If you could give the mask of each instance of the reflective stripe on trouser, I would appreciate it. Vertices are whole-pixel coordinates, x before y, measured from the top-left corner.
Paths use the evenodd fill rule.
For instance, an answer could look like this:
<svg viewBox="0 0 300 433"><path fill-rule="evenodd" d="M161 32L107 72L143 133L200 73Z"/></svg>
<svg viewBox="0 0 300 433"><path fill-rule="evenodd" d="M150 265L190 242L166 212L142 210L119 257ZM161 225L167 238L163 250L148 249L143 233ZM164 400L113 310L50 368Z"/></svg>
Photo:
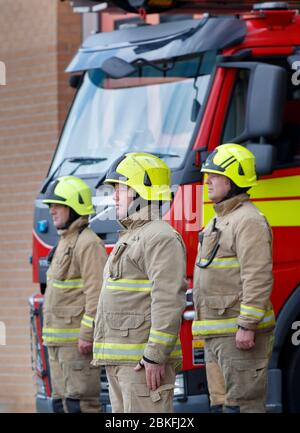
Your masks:
<svg viewBox="0 0 300 433"><path fill-rule="evenodd" d="M107 366L106 369L109 385L109 394L113 413L173 413L173 397L175 378L175 368L170 364L166 364L165 369L165 374L160 387L154 391L150 391L146 384L146 377L144 368L136 372L131 366Z"/></svg>
<svg viewBox="0 0 300 433"><path fill-rule="evenodd" d="M127 361L138 362L143 356L147 343L137 344L111 343L106 343L94 342L93 355L94 360L115 361ZM169 356L170 359L181 358L182 354L180 341L178 337L176 342Z"/></svg>
<svg viewBox="0 0 300 433"><path fill-rule="evenodd" d="M219 368L219 372L215 366L215 374L207 374L208 390L213 393L217 388L219 397L224 393L224 405L229 406L236 406L240 407L240 411L245 413L252 412L265 412L266 387L267 379L267 369L272 350L273 340L273 335L271 331L264 333L257 333L255 339L255 346L250 350L241 350L236 348L235 336L214 337L205 339L205 361L207 365L216 364ZM220 373L222 373L224 380L224 388L223 393L221 388ZM219 403L223 402L220 398ZM215 381L219 382L216 385Z"/></svg>
<svg viewBox="0 0 300 433"><path fill-rule="evenodd" d="M83 355L79 352L77 346L71 346L63 347L48 347L50 370L52 389L52 398L57 399L63 399L65 409L67 412L66 399L68 398L80 401L80 406L81 412L100 412L100 406L99 398L100 394L100 370L90 365L92 358L92 354Z"/></svg>
<svg viewBox="0 0 300 433"><path fill-rule="evenodd" d="M76 342L79 338L80 329L78 328L49 328L43 327L42 335L43 337L43 341L45 344L48 343L61 343Z"/></svg>
<svg viewBox="0 0 300 433"><path fill-rule="evenodd" d="M105 289L109 290L126 291L151 292L152 284L150 280L138 279L120 279L114 280L110 278L108 278L106 282Z"/></svg>
<svg viewBox="0 0 300 433"><path fill-rule="evenodd" d="M209 268L239 268L240 266L239 262L237 258L238 257L226 257L224 258L214 258L209 266ZM208 259L201 258L200 263L202 265L206 265L208 261Z"/></svg>
<svg viewBox="0 0 300 433"><path fill-rule="evenodd" d="M238 318L233 318L229 319L222 319L210 320L194 321L192 325L192 332L193 336L212 336L220 334L229 334L236 333L238 328L237 324ZM273 310L266 312L263 318L259 323L257 327L258 329L262 329L273 328L275 325L275 316Z"/></svg>
<svg viewBox="0 0 300 433"><path fill-rule="evenodd" d="M54 288L65 289L72 289L83 288L83 280L80 278L74 278L76 279L58 280L56 279L52 280L52 285Z"/></svg>

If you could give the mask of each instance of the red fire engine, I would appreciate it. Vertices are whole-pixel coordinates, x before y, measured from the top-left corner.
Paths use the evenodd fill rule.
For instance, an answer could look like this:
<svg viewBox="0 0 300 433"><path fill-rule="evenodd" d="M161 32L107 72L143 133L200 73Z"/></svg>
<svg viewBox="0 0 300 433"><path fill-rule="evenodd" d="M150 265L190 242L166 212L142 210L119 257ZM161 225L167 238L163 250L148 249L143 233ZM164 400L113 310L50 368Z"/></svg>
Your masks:
<svg viewBox="0 0 300 433"><path fill-rule="evenodd" d="M184 358L183 371L177 378L174 400L176 411L209 411L202 344L192 345L191 322L193 318L192 279L199 231L212 215L212 204L208 200L200 173L201 164L212 150L221 143L232 142L243 144L256 153L260 181L251 191L251 199L270 221L274 236L274 273L275 281L272 299L277 318L274 351L269 367L267 409L272 412L300 412L300 339L299 335L300 321L300 35L299 2L271 2L256 4L250 1L231 3L217 0L213 2L196 0L188 2L168 0L115 0L115 4L130 12L139 12L137 16L130 15L122 29L94 34L87 38L67 69L71 74L70 84L77 89L44 185L36 200L33 236L33 280L40 283L43 294L46 281L47 255L58 239L46 206L42 204L45 187L57 176L72 174L82 177L92 188L97 215L89 224L104 241L109 252L116 241L118 226L110 217L113 207L111 191L101 183L110 164L124 152L145 151L158 155L171 167L174 199L164 217L182 234L187 250L187 273L190 284L181 332ZM38 382L37 410L46 410L51 387L47 363L47 354L40 341L42 294L31 299ZM77 7L85 3L91 9L101 1L71 2ZM146 13L158 12L175 7L176 13L164 12L145 19Z"/></svg>

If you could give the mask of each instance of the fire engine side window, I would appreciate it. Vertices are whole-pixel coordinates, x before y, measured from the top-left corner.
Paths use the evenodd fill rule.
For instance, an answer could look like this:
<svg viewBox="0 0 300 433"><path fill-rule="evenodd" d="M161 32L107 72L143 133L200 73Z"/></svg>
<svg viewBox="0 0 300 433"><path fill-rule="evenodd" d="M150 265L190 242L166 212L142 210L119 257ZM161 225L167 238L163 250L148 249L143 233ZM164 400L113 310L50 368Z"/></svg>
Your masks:
<svg viewBox="0 0 300 433"><path fill-rule="evenodd" d="M287 92L287 100L284 109L282 130L280 136L271 142L277 149L277 163L278 167L286 167L300 165L300 91L300 84L295 85L292 79L292 74L295 72L288 67L289 75L288 73Z"/></svg>
<svg viewBox="0 0 300 433"><path fill-rule="evenodd" d="M261 61L287 68L288 73L287 92L287 97L284 109L282 131L278 137L268 137L267 142L275 146L277 150L277 166L281 168L298 165L300 165L300 83L296 85L292 79L293 70L291 70L285 59L261 59ZM245 125L245 114L250 72L242 69L237 71L236 79L228 109L220 143L230 142L233 138L239 136L244 131Z"/></svg>
<svg viewBox="0 0 300 433"><path fill-rule="evenodd" d="M221 142L224 143L229 142L232 138L240 135L244 131L245 127L245 117L247 97L249 81L249 71L242 69L237 71L237 75L236 80L230 102L223 131Z"/></svg>

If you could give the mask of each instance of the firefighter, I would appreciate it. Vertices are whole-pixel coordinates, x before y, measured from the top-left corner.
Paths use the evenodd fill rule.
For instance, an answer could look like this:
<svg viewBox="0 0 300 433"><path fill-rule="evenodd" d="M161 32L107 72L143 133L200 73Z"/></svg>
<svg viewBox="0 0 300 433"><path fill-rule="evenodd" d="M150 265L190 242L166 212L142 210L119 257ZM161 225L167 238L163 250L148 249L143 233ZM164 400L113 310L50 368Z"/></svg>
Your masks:
<svg viewBox="0 0 300 433"><path fill-rule="evenodd" d="M91 190L83 180L74 176L64 176L51 183L48 188L43 202L49 205L50 211L54 225L61 237L56 248L51 251L49 259L50 265L47 275L47 286L44 307L43 342L48 348L52 388L53 408L54 412L100 412L100 371L90 364L92 360L93 324L102 282L102 276L106 258L106 253L102 242L92 230L88 228L88 216L94 213L91 198Z"/></svg>
<svg viewBox="0 0 300 433"><path fill-rule="evenodd" d="M199 235L199 245L194 274L194 300L196 315L192 328L194 339L204 339L207 378L212 412L265 412L267 367L272 348L273 331L275 320L270 298L273 283L272 266L272 235L270 226L264 217L250 201L247 191L257 183L254 155L245 147L235 144L224 144L217 147L208 157L202 166L201 172L205 174L209 198L214 204L215 215Z"/></svg>
<svg viewBox="0 0 300 433"><path fill-rule="evenodd" d="M114 197L116 204L117 218L122 228L119 238L105 266L103 282L95 323L94 346L94 365L105 365L109 384L109 393L113 412L173 412L173 394L176 371L181 368L181 347L179 336L182 315L185 305L186 280L185 275L186 267L185 248L180 235L166 222L161 220L161 208L164 202L171 202L170 168L158 157L145 153L129 153L117 160L109 170L105 182L114 186Z"/></svg>

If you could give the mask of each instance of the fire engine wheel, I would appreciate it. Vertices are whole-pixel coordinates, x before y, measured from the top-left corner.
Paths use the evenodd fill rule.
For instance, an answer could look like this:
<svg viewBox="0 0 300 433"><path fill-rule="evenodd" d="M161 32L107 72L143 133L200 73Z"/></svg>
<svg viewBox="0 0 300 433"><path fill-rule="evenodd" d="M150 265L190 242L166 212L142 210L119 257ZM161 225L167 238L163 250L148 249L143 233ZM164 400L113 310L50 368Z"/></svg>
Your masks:
<svg viewBox="0 0 300 433"><path fill-rule="evenodd" d="M283 411L290 413L300 413L300 386L299 388L300 380L300 345L293 345L289 338L289 342L286 348L284 356L284 362L282 366L283 392Z"/></svg>

